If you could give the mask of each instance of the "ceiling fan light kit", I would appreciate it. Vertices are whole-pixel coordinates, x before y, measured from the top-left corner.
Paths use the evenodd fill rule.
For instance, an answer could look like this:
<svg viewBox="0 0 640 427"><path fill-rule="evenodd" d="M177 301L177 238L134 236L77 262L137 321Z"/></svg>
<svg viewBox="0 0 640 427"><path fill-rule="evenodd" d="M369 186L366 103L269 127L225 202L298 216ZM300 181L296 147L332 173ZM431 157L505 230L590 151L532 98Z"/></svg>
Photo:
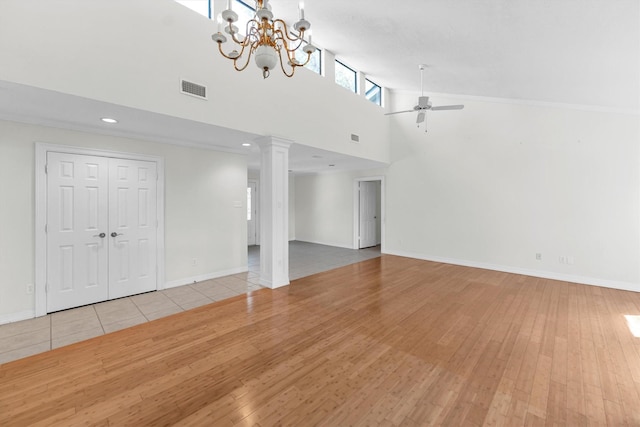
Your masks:
<svg viewBox="0 0 640 427"><path fill-rule="evenodd" d="M426 65L422 64L418 66L421 76L421 94L418 98L417 104L410 110L405 110L388 113L384 115L391 115L412 112L419 112L416 118L416 122L419 128L421 123L426 122L426 111L429 110L435 111L452 110L459 110L464 108L464 105L458 105L432 106L428 96L424 96L423 76ZM427 131L425 123L425 132Z"/></svg>
<svg viewBox="0 0 640 427"><path fill-rule="evenodd" d="M238 14L232 10L232 0L227 0L227 9L218 15L218 32L212 35L212 40L217 43L220 54L224 57L233 61L234 68L239 71L246 69L253 56L257 67L261 69L265 79L269 76L272 69L276 68L279 63L284 74L288 77L293 77L296 67L302 67L309 63L311 56L316 50L311 41L311 36L308 32L312 24L304 18L304 7L301 1L299 8L299 19L293 26L292 31L282 19L275 19L268 0L255 0L255 16L245 24L245 36L241 35L238 28L234 23L238 21ZM228 53L224 52L222 47L227 41L227 37L222 33L223 21L227 23L224 30L235 44L235 48ZM296 53L299 49L306 54L306 58L303 62L296 59ZM305 33L308 34L308 43L304 43Z"/></svg>

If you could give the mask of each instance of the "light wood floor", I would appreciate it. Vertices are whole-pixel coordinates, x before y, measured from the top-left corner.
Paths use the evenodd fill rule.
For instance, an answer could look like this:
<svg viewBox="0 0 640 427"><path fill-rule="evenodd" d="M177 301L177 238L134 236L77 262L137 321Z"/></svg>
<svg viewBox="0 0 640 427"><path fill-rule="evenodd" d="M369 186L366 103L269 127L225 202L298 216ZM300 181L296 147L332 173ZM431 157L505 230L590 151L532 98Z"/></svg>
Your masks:
<svg viewBox="0 0 640 427"><path fill-rule="evenodd" d="M630 333L624 315L640 315L640 294L395 257L385 256L294 281L291 286L273 291L264 289L0 366L0 426L63 425L200 425L209 426L246 425L337 426L360 425L452 426L507 425L640 425L640 340Z"/></svg>

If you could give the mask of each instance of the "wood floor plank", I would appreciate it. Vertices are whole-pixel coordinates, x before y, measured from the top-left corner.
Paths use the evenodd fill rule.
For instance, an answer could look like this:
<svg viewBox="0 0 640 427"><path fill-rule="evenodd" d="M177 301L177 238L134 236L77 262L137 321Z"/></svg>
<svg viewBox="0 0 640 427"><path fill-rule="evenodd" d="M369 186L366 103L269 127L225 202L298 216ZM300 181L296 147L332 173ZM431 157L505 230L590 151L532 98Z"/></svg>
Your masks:
<svg viewBox="0 0 640 427"><path fill-rule="evenodd" d="M289 287L260 290L0 366L0 422L1 426L60 425L300 426L305 425L346 426L491 426L640 425L640 339L630 333L624 315L640 315L640 294L386 255L374 259L294 281Z"/></svg>

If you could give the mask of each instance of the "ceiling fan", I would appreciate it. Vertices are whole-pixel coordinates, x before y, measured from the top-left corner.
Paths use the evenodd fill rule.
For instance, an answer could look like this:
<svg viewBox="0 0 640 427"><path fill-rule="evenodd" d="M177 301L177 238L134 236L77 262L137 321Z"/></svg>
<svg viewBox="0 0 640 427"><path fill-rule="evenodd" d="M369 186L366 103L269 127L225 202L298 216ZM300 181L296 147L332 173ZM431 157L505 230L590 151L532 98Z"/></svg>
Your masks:
<svg viewBox="0 0 640 427"><path fill-rule="evenodd" d="M419 96L417 105L414 106L413 109L387 113L384 115L389 115L413 112L418 112L416 120L417 126L419 127L421 123L425 122L426 118L426 111L429 110L435 111L444 110L459 110L464 108L464 105L454 105L436 106L432 106L428 96L424 96L423 77L426 66L427 65L421 64L418 66L421 76L421 96ZM426 124L425 126L425 133L426 131Z"/></svg>

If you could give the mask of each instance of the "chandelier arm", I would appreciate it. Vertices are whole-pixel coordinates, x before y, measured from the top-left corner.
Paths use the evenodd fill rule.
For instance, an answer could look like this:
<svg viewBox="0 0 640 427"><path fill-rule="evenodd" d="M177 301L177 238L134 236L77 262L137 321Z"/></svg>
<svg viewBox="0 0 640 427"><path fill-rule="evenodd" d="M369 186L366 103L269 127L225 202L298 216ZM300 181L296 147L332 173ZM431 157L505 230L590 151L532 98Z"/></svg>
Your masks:
<svg viewBox="0 0 640 427"><path fill-rule="evenodd" d="M312 53L310 52L308 52L307 55L307 59L302 63L297 66L305 66L310 62Z"/></svg>
<svg viewBox="0 0 640 427"><path fill-rule="evenodd" d="M293 52L301 47L304 40L302 39L293 39L286 37L286 33L284 33L280 28L273 33L277 36L276 41L280 40L284 49L289 52ZM297 46L293 47L290 47L291 44L297 42Z"/></svg>
<svg viewBox="0 0 640 427"><path fill-rule="evenodd" d="M289 48L289 46L285 44L285 48L288 52L293 53L298 50L301 46L302 45L302 41L298 43L298 45L292 48Z"/></svg>
<svg viewBox="0 0 640 427"><path fill-rule="evenodd" d="M278 49L282 48L283 47L288 50L287 47L287 41L282 37L282 33L280 29L273 31L272 41L274 45L278 46L278 42L280 47Z"/></svg>
<svg viewBox="0 0 640 427"><path fill-rule="evenodd" d="M233 60L234 58L224 53L224 51L222 49L222 43L218 42L217 44L218 44L219 51L222 56L228 59L229 59Z"/></svg>
<svg viewBox="0 0 640 427"><path fill-rule="evenodd" d="M248 35L247 37L254 41L250 42L253 43L258 40L260 40L260 30L258 27L252 26L248 30Z"/></svg>
<svg viewBox="0 0 640 427"><path fill-rule="evenodd" d="M305 31L304 29L300 30L298 34L292 33L288 32L290 31L282 31L282 28L286 30L287 26L285 22L281 19L275 19L273 20L274 28L276 23L280 23L282 27L279 31L290 41L296 41L303 40Z"/></svg>
<svg viewBox="0 0 640 427"><path fill-rule="evenodd" d="M246 23L245 31L246 35L243 40L238 39L235 33L230 33L232 40L236 43L240 45L245 45L250 37L250 33L254 33L255 31L255 26L250 24L258 22L254 19L251 20ZM229 23L229 30L231 30L231 23Z"/></svg>
<svg viewBox="0 0 640 427"><path fill-rule="evenodd" d="M247 59L245 63L242 67L238 67L237 63L239 58L242 56L240 56L233 60L234 68L238 71L242 71L245 69L246 69L250 62L252 56L253 50L251 49L250 48L249 53L247 56ZM244 52L244 47L243 50Z"/></svg>
<svg viewBox="0 0 640 427"><path fill-rule="evenodd" d="M234 57L224 53L222 49L222 43L218 42L217 44L218 44L219 51L223 57L234 61L234 65L237 60L237 59L241 57L245 50L246 46L247 45L240 45L242 46L241 50L238 54L238 56ZM245 66L243 69L246 68ZM250 54L249 57L251 56Z"/></svg>
<svg viewBox="0 0 640 427"><path fill-rule="evenodd" d="M285 21L281 19L275 19L272 21L273 29L274 27L274 32L286 33L287 27L287 25ZM280 25L280 27L278 29L276 25L278 22Z"/></svg>
<svg viewBox="0 0 640 427"><path fill-rule="evenodd" d="M291 73L287 73L287 72L285 69L283 61L282 56L281 50L278 50L279 60L283 73L288 77L292 77L294 74L296 65L294 64L291 65Z"/></svg>

